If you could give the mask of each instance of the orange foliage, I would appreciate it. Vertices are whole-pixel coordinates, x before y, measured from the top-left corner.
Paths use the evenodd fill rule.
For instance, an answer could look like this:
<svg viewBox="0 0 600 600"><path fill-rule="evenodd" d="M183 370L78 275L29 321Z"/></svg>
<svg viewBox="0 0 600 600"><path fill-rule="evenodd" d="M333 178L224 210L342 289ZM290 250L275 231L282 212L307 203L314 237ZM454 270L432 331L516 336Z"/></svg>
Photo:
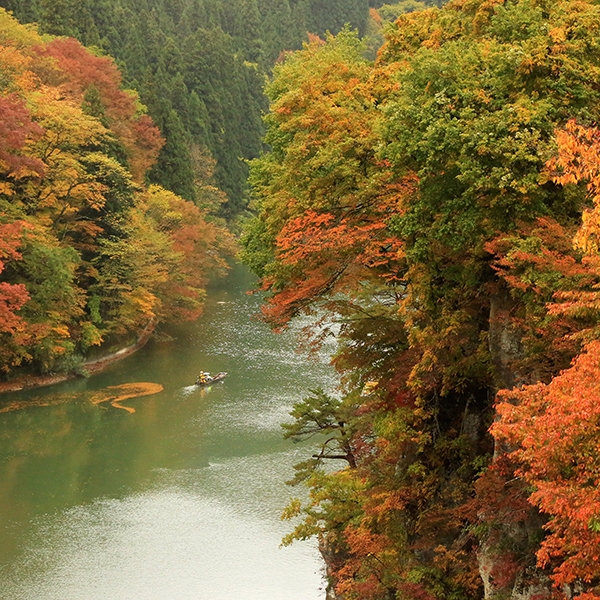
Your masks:
<svg viewBox="0 0 600 600"><path fill-rule="evenodd" d="M590 343L582 354L574 360L573 366L548 384L538 384L518 390L500 392L496 406L500 419L490 430L496 438L516 448L509 456L519 465L517 472L534 488L529 500L552 517L545 526L549 534L543 541L537 555L540 566L554 566L553 578L557 586L581 580L588 583L600 577L600 341Z"/></svg>
<svg viewBox="0 0 600 600"><path fill-rule="evenodd" d="M137 95L122 90L122 77L112 58L94 56L74 38L57 38L37 49L40 55L54 59L59 70L60 89L68 97L81 105L85 92L91 88L95 88L100 96L107 121L110 128L121 141L127 150L133 176L136 181L142 181L146 171L155 161L164 142L158 129L154 125L149 117L137 114Z"/></svg>
<svg viewBox="0 0 600 600"><path fill-rule="evenodd" d="M161 284L158 291L164 305L168 307L169 314L164 316L169 320L192 321L202 313L205 286L210 275L223 273L228 267L223 254L233 254L234 243L231 235L213 224L206 221L205 216L197 206L157 186L150 186L147 193L140 200L140 205L146 214L154 222L157 229L168 236L173 251L179 258L176 264L171 266L169 278Z"/></svg>
<svg viewBox="0 0 600 600"><path fill-rule="evenodd" d="M24 325L24 320L15 313L27 302L30 297L24 284L12 284L5 282L0 282L0 333L9 333L14 334L18 329L22 329ZM20 244L21 238L21 232L24 224L18 221L8 224L0 225L0 275L4 269L5 264L2 259L20 260L21 256L17 250Z"/></svg>
<svg viewBox="0 0 600 600"><path fill-rule="evenodd" d="M373 200L365 211L348 208L340 217L329 211L319 212L309 209L299 216L287 221L276 238L276 250L278 259L284 267L291 267L293 273L288 284L273 297L264 312L273 323L282 324L294 314L318 300L343 291L352 293L360 279L380 277L384 282L398 278L399 266L404 258L401 241L389 232L388 215L401 211L404 200L414 189L414 178L406 178L403 182L388 186L379 198ZM276 289L273 280L266 279L265 284Z"/></svg>
<svg viewBox="0 0 600 600"><path fill-rule="evenodd" d="M580 126L572 119L566 125L564 129L557 131L558 156L549 162L548 166L553 172L553 180L561 185L576 184L582 181L586 181L588 191L593 204L592 208L584 211L582 218L583 222L575 238L575 245L587 254L598 253L600 249L599 237L600 231L600 129Z"/></svg>
<svg viewBox="0 0 600 600"><path fill-rule="evenodd" d="M371 7L369 10L369 15L372 20L379 26L383 26L383 20L381 16L378 11L374 8Z"/></svg>
<svg viewBox="0 0 600 600"><path fill-rule="evenodd" d="M508 317L512 326L520 331L524 354L521 365L514 365L517 371L534 373L535 380L548 381L550 377L570 364L571 358L581 350L582 331L594 325L600 313L589 304L584 312L566 304L569 298L581 308L582 303L600 281L600 270L591 267L591 259L582 257L573 246L574 227L569 229L550 218L538 218L534 222L520 225L516 232L499 236L485 245L485 249L495 257L491 265L499 277L506 282L513 298L520 300L519 309L512 312Z"/></svg>
<svg viewBox="0 0 600 600"><path fill-rule="evenodd" d="M509 451L509 458L516 465L515 472L533 489L528 500L549 517L545 527L548 533L542 541L537 554L538 565L552 570L552 577L557 589L580 582L594 587L600 580L600 416L600 342L596 338L596 325L590 328L583 352L573 360L572 365L546 384L542 383L499 393L496 406L499 419L491 428L492 435ZM539 273L553 269L571 277L571 284L555 295L556 303L549 308L552 315L577 317L597 315L600 306L598 288L599 267L600 167L600 132L594 128L584 128L571 120L562 131L557 132L558 154L548 165L556 182L562 185L575 184L585 181L593 206L584 212L582 225L574 238L575 247L586 254L581 262L547 252L538 253L534 260L530 254L515 256L523 264L529 260ZM587 600L597 596L584 587L575 598ZM527 291L526 285L512 282L523 291ZM499 268L507 267L506 260Z"/></svg>

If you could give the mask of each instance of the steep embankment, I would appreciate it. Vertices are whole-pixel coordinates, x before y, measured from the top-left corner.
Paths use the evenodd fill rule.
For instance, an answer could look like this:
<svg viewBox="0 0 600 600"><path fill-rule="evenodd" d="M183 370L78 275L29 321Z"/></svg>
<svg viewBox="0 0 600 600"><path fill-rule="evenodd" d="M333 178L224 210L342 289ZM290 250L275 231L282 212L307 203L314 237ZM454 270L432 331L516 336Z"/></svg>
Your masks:
<svg viewBox="0 0 600 600"><path fill-rule="evenodd" d="M271 293L264 313L279 328L302 312L325 314L314 341L324 338L323 323L338 321L340 348L334 360L345 383L342 399L317 391L293 409L294 423L285 429L294 440L322 434L325 442L311 459L299 465L296 481L309 483L309 502L292 501L286 516L303 518L286 541L318 536L337 597L360 600L597 598L600 556L598 427L599 328L600 132L593 126L600 121L600 8L594 1L454 0L442 9L404 15L389 30L375 66L364 60L360 41L349 32L310 45L278 65L268 91L271 101L267 137L271 152L251 165L258 215L245 234L246 257ZM337 461L338 469L321 468L326 460Z"/></svg>

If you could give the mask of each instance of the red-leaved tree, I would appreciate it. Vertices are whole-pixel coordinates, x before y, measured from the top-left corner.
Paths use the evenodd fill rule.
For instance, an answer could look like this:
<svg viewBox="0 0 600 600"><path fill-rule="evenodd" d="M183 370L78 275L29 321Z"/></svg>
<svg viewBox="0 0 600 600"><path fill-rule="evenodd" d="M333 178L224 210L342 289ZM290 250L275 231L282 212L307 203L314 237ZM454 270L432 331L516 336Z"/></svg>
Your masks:
<svg viewBox="0 0 600 600"><path fill-rule="evenodd" d="M0 333L8 333L13 334L25 324L22 319L16 312L25 304L30 297L24 284L12 284L4 281L0 281ZM7 224L0 225L0 276L5 267L5 259L18 260L22 257L17 250L20 244L21 234L23 226L22 222L17 221Z"/></svg>
<svg viewBox="0 0 600 600"><path fill-rule="evenodd" d="M583 257L578 266L571 257L561 264L583 284L578 288L573 285L555 295L549 307L550 316L559 319L588 319L588 326L576 336L585 344L583 350L565 370L548 383L541 383L499 393L496 406L500 419L490 428L493 436L509 450L509 459L516 465L515 472L532 489L528 499L548 517L545 527L547 533L537 552L538 566L549 569L560 598L567 585L581 592L574 597L583 600L598 598L594 590L600 581L600 345L596 315L600 306L600 298L597 283L600 272L598 236L600 220L600 130L579 126L572 120L557 135L559 155L549 163L555 181L563 186L585 182L593 205L583 213L582 225L574 236L574 247ZM555 254L546 253L546 258L556 267L560 262ZM573 343L574 333L566 337L566 343Z"/></svg>

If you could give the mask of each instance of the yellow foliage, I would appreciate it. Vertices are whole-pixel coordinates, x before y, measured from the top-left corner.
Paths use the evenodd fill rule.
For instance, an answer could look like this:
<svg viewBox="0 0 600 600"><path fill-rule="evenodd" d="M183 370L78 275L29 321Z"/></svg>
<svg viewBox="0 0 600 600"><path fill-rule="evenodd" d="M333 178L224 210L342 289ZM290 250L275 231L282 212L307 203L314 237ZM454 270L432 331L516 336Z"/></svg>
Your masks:
<svg viewBox="0 0 600 600"><path fill-rule="evenodd" d="M548 34L555 43L563 43L567 38L565 30L561 27L557 27L549 31Z"/></svg>
<svg viewBox="0 0 600 600"><path fill-rule="evenodd" d="M0 182L0 195L11 196L14 194L14 190L11 184L7 182ZM0 161L0 169L4 168L2 161Z"/></svg>
<svg viewBox="0 0 600 600"><path fill-rule="evenodd" d="M592 210L585 211L582 215L582 224L574 239L575 247L587 254L597 254L600 250L600 208L597 206Z"/></svg>
<svg viewBox="0 0 600 600"><path fill-rule="evenodd" d="M108 131L97 118L83 113L80 106L65 99L59 89L44 85L30 96L30 108L36 119L46 130L44 138L38 145L43 151L43 158L49 158L62 149L68 142L68 148L73 148L97 145L108 135Z"/></svg>
<svg viewBox="0 0 600 600"><path fill-rule="evenodd" d="M44 40L39 34L35 25L22 25L3 8L0 8L0 45L5 46L9 46L17 48L25 48L41 44Z"/></svg>

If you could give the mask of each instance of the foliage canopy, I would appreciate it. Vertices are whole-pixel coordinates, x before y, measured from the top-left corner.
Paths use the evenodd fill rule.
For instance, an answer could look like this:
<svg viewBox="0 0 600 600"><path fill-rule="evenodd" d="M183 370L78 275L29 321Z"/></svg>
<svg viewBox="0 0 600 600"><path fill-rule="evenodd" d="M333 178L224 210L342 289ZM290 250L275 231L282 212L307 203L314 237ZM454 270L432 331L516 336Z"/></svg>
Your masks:
<svg viewBox="0 0 600 600"><path fill-rule="evenodd" d="M311 42L277 66L267 90L272 108L266 120L269 152L250 164L256 218L245 231L245 259L261 276L264 289L270 293L264 316L279 328L300 312L319 312L338 325L339 349L334 361L344 381L343 397L333 408L327 395L314 396L297 406L288 430L302 432L315 415L342 408L353 463L333 473L308 464L309 504L291 503L288 515L305 515L292 537L319 535L336 592L348 599L522 597L591 598L598 576L594 562L599 550L594 490L597 465L592 457L597 435L593 408L577 417L573 406L593 406L596 399L592 382L597 376L597 227L598 133L590 127L599 120L600 8L595 2L527 0L454 0L442 8L402 14L386 31L385 43L373 65L364 59L357 35L349 31Z"/></svg>

